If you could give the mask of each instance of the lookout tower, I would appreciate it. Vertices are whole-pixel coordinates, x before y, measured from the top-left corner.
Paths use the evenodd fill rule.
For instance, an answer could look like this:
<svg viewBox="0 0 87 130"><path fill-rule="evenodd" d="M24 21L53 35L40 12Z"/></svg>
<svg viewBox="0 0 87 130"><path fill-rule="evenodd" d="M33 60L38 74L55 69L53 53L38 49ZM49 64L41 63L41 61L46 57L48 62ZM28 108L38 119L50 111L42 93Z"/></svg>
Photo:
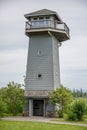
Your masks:
<svg viewBox="0 0 87 130"><path fill-rule="evenodd" d="M61 46L61 42L65 41L69 39L69 30L67 26L62 20L59 16L55 11L47 10L48 9L44 9L37 11L27 14L24 15L27 20L25 28L25 33L29 38L29 45L27 63L26 78L25 89L25 93L24 98L25 96L24 112L30 116L47 116L51 115L51 117L54 113L55 108L51 103L48 98L49 93L56 89L56 88L60 86L60 78L59 59L59 47Z"/></svg>

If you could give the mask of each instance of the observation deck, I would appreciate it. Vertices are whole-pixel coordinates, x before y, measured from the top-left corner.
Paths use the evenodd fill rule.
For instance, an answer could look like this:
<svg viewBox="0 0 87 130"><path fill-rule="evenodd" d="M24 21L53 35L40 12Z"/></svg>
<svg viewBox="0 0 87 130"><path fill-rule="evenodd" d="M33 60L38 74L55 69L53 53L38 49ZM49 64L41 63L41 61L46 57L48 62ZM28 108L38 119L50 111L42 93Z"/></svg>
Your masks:
<svg viewBox="0 0 87 130"><path fill-rule="evenodd" d="M25 34L30 37L30 36L36 34L34 35L39 34L50 33L55 36L58 40L60 42L68 40L70 38L69 33L69 29L65 23L63 22L62 22L55 20L51 20L45 19L47 20L41 19L43 20L35 20L27 21L26 23L25 30Z"/></svg>

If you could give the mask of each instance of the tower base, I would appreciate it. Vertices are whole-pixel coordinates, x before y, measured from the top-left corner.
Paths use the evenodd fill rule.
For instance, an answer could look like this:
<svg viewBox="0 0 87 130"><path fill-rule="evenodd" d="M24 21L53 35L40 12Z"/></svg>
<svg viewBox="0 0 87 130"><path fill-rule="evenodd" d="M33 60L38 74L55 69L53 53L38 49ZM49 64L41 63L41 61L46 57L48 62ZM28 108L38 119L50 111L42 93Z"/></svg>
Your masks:
<svg viewBox="0 0 87 130"><path fill-rule="evenodd" d="M43 90L45 91L26 91L25 94L24 107L24 111L23 115L26 116L37 116L50 117L54 117L55 115L55 107L51 102L48 97L48 94L52 91L47 91Z"/></svg>

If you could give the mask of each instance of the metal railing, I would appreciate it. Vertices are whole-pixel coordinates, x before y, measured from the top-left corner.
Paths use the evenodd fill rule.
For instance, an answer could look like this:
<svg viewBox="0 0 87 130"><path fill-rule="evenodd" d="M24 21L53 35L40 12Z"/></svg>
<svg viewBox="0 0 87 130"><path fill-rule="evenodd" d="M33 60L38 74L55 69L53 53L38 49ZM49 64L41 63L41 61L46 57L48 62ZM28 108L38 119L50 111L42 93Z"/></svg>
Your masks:
<svg viewBox="0 0 87 130"><path fill-rule="evenodd" d="M69 35L69 29L66 24L62 22L61 24L59 21L47 20L34 20L32 21L27 21L26 24L26 29L25 27L26 30L35 29L44 28L48 28L46 27L56 29L64 31Z"/></svg>

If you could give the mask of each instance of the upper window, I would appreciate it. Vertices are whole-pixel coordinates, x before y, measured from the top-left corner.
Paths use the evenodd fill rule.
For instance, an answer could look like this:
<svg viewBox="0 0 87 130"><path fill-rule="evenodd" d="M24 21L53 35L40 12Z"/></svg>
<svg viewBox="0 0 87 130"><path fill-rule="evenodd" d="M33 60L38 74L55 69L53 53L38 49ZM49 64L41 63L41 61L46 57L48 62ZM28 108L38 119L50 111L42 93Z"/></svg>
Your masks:
<svg viewBox="0 0 87 130"><path fill-rule="evenodd" d="M46 17L46 19L49 19L49 17Z"/></svg>
<svg viewBox="0 0 87 130"><path fill-rule="evenodd" d="M38 26L38 18L33 18L31 23L32 27L33 28L37 28Z"/></svg>
<svg viewBox="0 0 87 130"><path fill-rule="evenodd" d="M42 54L41 50L38 51L38 56L41 56Z"/></svg>
<svg viewBox="0 0 87 130"><path fill-rule="evenodd" d="M40 21L41 20L45 19L43 17L39 17Z"/></svg>
<svg viewBox="0 0 87 130"><path fill-rule="evenodd" d="M37 20L39 18L33 18L33 20Z"/></svg>

